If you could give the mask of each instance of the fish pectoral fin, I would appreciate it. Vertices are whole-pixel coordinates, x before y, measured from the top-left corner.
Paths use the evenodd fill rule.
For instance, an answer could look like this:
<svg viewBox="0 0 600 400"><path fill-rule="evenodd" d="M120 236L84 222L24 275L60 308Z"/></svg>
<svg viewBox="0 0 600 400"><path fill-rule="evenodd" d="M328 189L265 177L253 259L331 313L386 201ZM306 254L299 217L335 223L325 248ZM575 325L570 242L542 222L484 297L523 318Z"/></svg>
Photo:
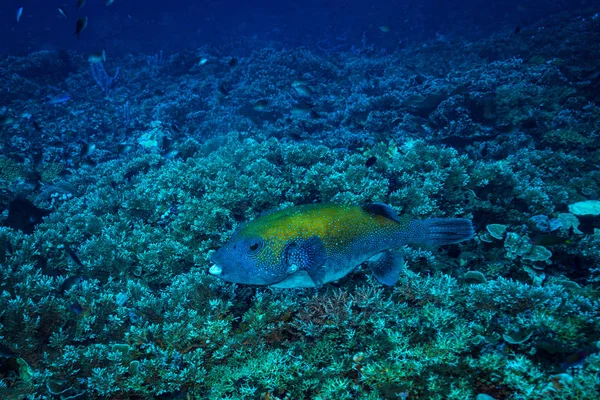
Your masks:
<svg viewBox="0 0 600 400"><path fill-rule="evenodd" d="M400 274L404 268L405 264L402 256L399 252L393 251L385 251L387 252L379 253L366 262L377 280L384 285L392 286L398 281Z"/></svg>
<svg viewBox="0 0 600 400"><path fill-rule="evenodd" d="M326 253L324 245L321 239L317 235L305 240L292 242L286 246L283 253L284 257L284 263L290 268L296 270L294 266L306 271L316 285L322 284L322 275L321 267L326 263Z"/></svg>

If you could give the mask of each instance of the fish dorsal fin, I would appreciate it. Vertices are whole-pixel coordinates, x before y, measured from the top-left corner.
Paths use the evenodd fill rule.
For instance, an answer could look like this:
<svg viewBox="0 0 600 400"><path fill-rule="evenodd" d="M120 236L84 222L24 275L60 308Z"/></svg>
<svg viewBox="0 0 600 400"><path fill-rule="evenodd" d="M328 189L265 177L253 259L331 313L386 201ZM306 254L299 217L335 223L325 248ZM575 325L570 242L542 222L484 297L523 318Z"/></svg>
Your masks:
<svg viewBox="0 0 600 400"><path fill-rule="evenodd" d="M325 247L321 239L317 236L314 236L309 239L291 242L286 245L283 252L283 260L284 264L288 269L288 273L293 273L299 270L304 270L309 274L315 285L320 285L322 280L319 277L320 268L326 263L326 254Z"/></svg>
<svg viewBox="0 0 600 400"><path fill-rule="evenodd" d="M400 219L396 212L388 205L383 203L376 202L363 205L362 208L364 211L372 214L379 215L397 222L400 222Z"/></svg>

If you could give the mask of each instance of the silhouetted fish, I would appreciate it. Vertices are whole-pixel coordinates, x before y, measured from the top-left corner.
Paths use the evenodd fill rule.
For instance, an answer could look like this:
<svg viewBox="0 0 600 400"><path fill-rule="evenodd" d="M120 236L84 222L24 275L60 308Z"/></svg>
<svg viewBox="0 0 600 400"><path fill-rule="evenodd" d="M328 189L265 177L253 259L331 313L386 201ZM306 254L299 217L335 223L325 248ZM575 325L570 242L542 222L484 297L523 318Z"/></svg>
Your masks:
<svg viewBox="0 0 600 400"><path fill-rule="evenodd" d="M566 370L577 367L583 365L588 355L589 354L585 351L580 351L578 352L573 354L567 357L563 363L561 363L561 369Z"/></svg>
<svg viewBox="0 0 600 400"><path fill-rule="evenodd" d="M76 301L69 306L69 310L77 315L81 315L83 312L83 307Z"/></svg>
<svg viewBox="0 0 600 400"><path fill-rule="evenodd" d="M36 225L42 222L43 218L49 215L51 211L36 207L32 202L26 199L15 199L9 203L8 212L8 216L5 221L4 225L21 231L27 234L32 234Z"/></svg>
<svg viewBox="0 0 600 400"><path fill-rule="evenodd" d="M57 292L59 295L63 295L65 292L78 285L82 282L82 277L80 276L72 276L68 278L58 287Z"/></svg>
<svg viewBox="0 0 600 400"><path fill-rule="evenodd" d="M82 17L77 20L76 24L76 28L74 34L75 35L77 36L77 39L80 39L80 33L87 27L88 23L88 17L86 16L87 17Z"/></svg>
<svg viewBox="0 0 600 400"><path fill-rule="evenodd" d="M14 352L9 348L6 346L2 344L0 344L0 357L7 358L11 358L16 357L19 355L18 354Z"/></svg>
<svg viewBox="0 0 600 400"><path fill-rule="evenodd" d="M377 158L374 156L373 156L366 160L365 165L367 168L372 166L377 162Z"/></svg>

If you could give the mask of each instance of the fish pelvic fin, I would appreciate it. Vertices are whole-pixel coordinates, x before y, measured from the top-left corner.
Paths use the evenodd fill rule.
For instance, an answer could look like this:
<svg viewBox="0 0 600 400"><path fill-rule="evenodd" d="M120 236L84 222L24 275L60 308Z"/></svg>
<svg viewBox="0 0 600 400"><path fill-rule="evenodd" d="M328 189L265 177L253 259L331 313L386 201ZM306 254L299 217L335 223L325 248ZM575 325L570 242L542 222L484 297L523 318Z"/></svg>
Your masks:
<svg viewBox="0 0 600 400"><path fill-rule="evenodd" d="M395 285L399 278L401 273L404 269L405 265L402 254L398 252L389 250L378 254L367 261L367 264L378 281L383 284L389 286Z"/></svg>

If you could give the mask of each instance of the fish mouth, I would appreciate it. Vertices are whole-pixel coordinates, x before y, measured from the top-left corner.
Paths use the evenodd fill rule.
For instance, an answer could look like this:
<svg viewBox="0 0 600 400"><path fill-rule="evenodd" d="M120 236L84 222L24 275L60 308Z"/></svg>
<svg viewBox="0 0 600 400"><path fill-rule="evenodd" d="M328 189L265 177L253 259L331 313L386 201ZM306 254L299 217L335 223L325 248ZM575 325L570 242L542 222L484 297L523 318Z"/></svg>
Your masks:
<svg viewBox="0 0 600 400"><path fill-rule="evenodd" d="M209 273L212 275L218 276L222 274L222 268L215 264L216 265L211 266L209 270Z"/></svg>

